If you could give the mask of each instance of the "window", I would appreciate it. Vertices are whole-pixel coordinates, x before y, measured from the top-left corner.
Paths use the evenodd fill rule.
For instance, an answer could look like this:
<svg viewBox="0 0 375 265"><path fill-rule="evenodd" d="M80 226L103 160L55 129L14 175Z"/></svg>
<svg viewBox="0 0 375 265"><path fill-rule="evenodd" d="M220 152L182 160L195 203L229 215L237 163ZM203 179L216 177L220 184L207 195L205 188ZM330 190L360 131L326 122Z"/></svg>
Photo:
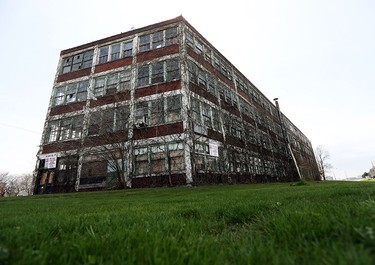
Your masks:
<svg viewBox="0 0 375 265"><path fill-rule="evenodd" d="M192 61L188 61L189 80L191 82L197 84L198 76L198 68Z"/></svg>
<svg viewBox="0 0 375 265"><path fill-rule="evenodd" d="M100 49L99 56L99 64L100 64L104 63L108 61L108 57L109 47L104 47Z"/></svg>
<svg viewBox="0 0 375 265"><path fill-rule="evenodd" d="M166 63L166 70L167 78L166 80L167 82L179 79L180 74L179 69L179 62L177 59L173 59L171 60L167 60Z"/></svg>
<svg viewBox="0 0 375 265"><path fill-rule="evenodd" d="M221 124L219 115L219 111L217 109L213 108L212 109L212 117L213 129L217 131L221 131Z"/></svg>
<svg viewBox="0 0 375 265"><path fill-rule="evenodd" d="M164 122L164 109L163 98L157 100L151 101L151 125L156 125L163 124Z"/></svg>
<svg viewBox="0 0 375 265"><path fill-rule="evenodd" d="M131 77L131 72L132 71L128 70L120 73L119 79L119 91L130 90L131 86L130 87Z"/></svg>
<svg viewBox="0 0 375 265"><path fill-rule="evenodd" d="M181 99L181 95L177 95L175 96L171 96L167 98L167 122L173 122L181 120L181 106L182 108Z"/></svg>
<svg viewBox="0 0 375 265"><path fill-rule="evenodd" d="M142 52L150 50L150 42L151 40L150 35L146 35L144 36L140 36L139 39L139 51Z"/></svg>
<svg viewBox="0 0 375 265"><path fill-rule="evenodd" d="M161 173L166 171L165 158L166 157L165 152L165 145L158 145L156 146L152 146L151 149L151 153L150 157L151 163L151 173Z"/></svg>
<svg viewBox="0 0 375 265"><path fill-rule="evenodd" d="M108 75L107 79L106 90L106 94L113 94L117 92L117 86L119 79L119 74L117 73L109 75Z"/></svg>
<svg viewBox="0 0 375 265"><path fill-rule="evenodd" d="M138 175L144 174L148 174L148 164L149 166L148 159L148 151L147 147L144 147L140 148L135 148L134 151L135 160L134 158L135 164L135 173Z"/></svg>
<svg viewBox="0 0 375 265"><path fill-rule="evenodd" d="M200 70L199 69L198 80L198 85L199 85L205 88L207 87L206 73L204 71Z"/></svg>
<svg viewBox="0 0 375 265"><path fill-rule="evenodd" d="M200 103L197 99L192 97L191 100L192 107L191 105L192 111L192 115L193 121L199 124L201 124L200 107Z"/></svg>
<svg viewBox="0 0 375 265"><path fill-rule="evenodd" d="M89 83L88 81L81 81L83 82L78 82L55 88L53 105L56 106L70 103L78 101L83 101L87 99L87 90Z"/></svg>
<svg viewBox="0 0 375 265"><path fill-rule="evenodd" d="M132 49L133 45L132 41L126 41L128 42L124 42L123 45L123 57L127 57L132 56Z"/></svg>
<svg viewBox="0 0 375 265"><path fill-rule="evenodd" d="M108 110L97 111L99 112L94 112L92 116L90 117L89 136L90 134L100 134L109 133L113 131L114 117L114 110L112 109L106 109ZM90 130L90 127L92 127L92 130Z"/></svg>
<svg viewBox="0 0 375 265"><path fill-rule="evenodd" d="M211 107L207 104L206 103L202 103L202 112L203 124L208 127L211 128L212 128L211 121Z"/></svg>
<svg viewBox="0 0 375 265"><path fill-rule="evenodd" d="M152 34L152 49L157 49L163 47L163 31L162 31Z"/></svg>
<svg viewBox="0 0 375 265"><path fill-rule="evenodd" d="M185 168L184 161L184 148L183 143L172 143L168 144L168 149L169 155L168 160L169 158L168 164L169 170L173 172L173 171L177 171L182 170Z"/></svg>
<svg viewBox="0 0 375 265"><path fill-rule="evenodd" d="M119 43L117 44L115 44L111 46L111 61L116 60L120 58L120 50L121 50L120 48L121 44Z"/></svg>
<svg viewBox="0 0 375 265"><path fill-rule="evenodd" d="M142 101L144 102L140 102L136 103L135 110L135 122L143 122L147 124L148 124L148 116L149 118L148 111L148 102L146 101Z"/></svg>
<svg viewBox="0 0 375 265"><path fill-rule="evenodd" d="M45 142L48 143L52 142L72 139L76 139L81 137L83 118L83 116L74 116L76 117L71 117L58 120L51 121L48 123L47 136Z"/></svg>
<svg viewBox="0 0 375 265"><path fill-rule="evenodd" d="M63 74L66 73L77 70L91 67L92 65L93 54L93 50L91 50L86 52L74 55L74 56L67 57L63 59L62 72Z"/></svg>
<svg viewBox="0 0 375 265"><path fill-rule="evenodd" d="M177 28L171 28L166 30L165 45L166 46L170 45L178 43L177 42Z"/></svg>
<svg viewBox="0 0 375 265"><path fill-rule="evenodd" d="M137 85L138 87L146 85L150 84L149 83L149 65L146 65L139 68L138 69L138 81Z"/></svg>
<svg viewBox="0 0 375 265"><path fill-rule="evenodd" d="M186 44L192 48L194 47L194 41L193 36L191 32L187 30L185 30Z"/></svg>
<svg viewBox="0 0 375 265"><path fill-rule="evenodd" d="M99 77L101 78L96 78L95 80L94 91L94 95L95 97L102 96L104 95L105 83L105 77Z"/></svg>
<svg viewBox="0 0 375 265"><path fill-rule="evenodd" d="M129 107L127 106L123 106L115 109L114 126L114 130L116 131L120 130L124 130L128 128L128 122L130 113L129 111Z"/></svg>
<svg viewBox="0 0 375 265"><path fill-rule="evenodd" d="M163 82L164 80L164 62L157 62L152 64L152 71L151 82L152 84L157 83Z"/></svg>

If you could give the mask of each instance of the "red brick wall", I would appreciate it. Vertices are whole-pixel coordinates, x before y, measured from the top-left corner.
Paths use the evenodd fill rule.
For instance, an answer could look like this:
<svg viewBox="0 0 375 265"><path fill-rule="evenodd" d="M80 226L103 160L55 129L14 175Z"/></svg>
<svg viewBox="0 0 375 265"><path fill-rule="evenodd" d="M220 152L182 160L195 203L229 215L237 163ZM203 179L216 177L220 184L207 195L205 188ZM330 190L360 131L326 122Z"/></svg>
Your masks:
<svg viewBox="0 0 375 265"><path fill-rule="evenodd" d="M163 56L172 54L179 53L179 46L178 44L174 44L174 45L165 46L165 47L144 52L138 54L137 56L137 60L138 64L140 62L149 61Z"/></svg>
<svg viewBox="0 0 375 265"><path fill-rule="evenodd" d="M52 107L49 115L51 116L64 114L70 112L82 110L86 103L87 102L74 102L76 103L72 103L65 105Z"/></svg>
<svg viewBox="0 0 375 265"><path fill-rule="evenodd" d="M56 143L53 143L43 146L42 151L43 154L58 152L76 149L80 146L80 141L78 140L73 140L69 141Z"/></svg>
<svg viewBox="0 0 375 265"><path fill-rule="evenodd" d="M177 123L169 124L151 127L139 128L141 129L135 129L134 132L133 139L137 140L141 139L150 138L175 134L182 133L183 131L183 125L182 121Z"/></svg>
<svg viewBox="0 0 375 265"><path fill-rule="evenodd" d="M132 63L132 58L134 57L127 57L125 58L113 61L98 65L95 66L95 73L97 73L113 69L129 65L133 64Z"/></svg>
<svg viewBox="0 0 375 265"><path fill-rule="evenodd" d="M130 100L130 91L126 90L128 91L126 91L111 95L107 95L102 97L98 97L97 100L90 100L90 107L95 107L113 103L118 102L124 101L126 100Z"/></svg>
<svg viewBox="0 0 375 265"><path fill-rule="evenodd" d="M71 79L75 79L81 77L90 75L91 71L91 67L89 68L83 69L67 73L63 74L60 74L57 79L57 82L61 82L71 80Z"/></svg>
<svg viewBox="0 0 375 265"><path fill-rule="evenodd" d="M138 98L150 95L161 93L169 91L177 90L181 88L181 81L179 80L170 82L166 83L163 83L146 87L136 88L135 93L135 98Z"/></svg>
<svg viewBox="0 0 375 265"><path fill-rule="evenodd" d="M193 83L189 83L189 87L191 91L205 98L211 102L217 105L219 105L217 97L208 92L206 89L199 86Z"/></svg>

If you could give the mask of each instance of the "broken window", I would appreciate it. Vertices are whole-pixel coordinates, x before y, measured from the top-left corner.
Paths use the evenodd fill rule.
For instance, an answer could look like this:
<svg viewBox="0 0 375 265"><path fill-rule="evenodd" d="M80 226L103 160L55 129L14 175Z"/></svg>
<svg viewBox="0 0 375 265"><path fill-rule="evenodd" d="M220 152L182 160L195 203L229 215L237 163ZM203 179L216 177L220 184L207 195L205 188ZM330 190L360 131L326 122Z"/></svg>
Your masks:
<svg viewBox="0 0 375 265"><path fill-rule="evenodd" d="M140 102L136 103L135 110L135 120L136 124L140 124L143 123L148 124L148 102L146 101L142 101L144 102Z"/></svg>
<svg viewBox="0 0 375 265"><path fill-rule="evenodd" d="M139 68L138 69L138 81L137 85L138 87L146 85L150 84L149 83L149 65L146 65Z"/></svg>
<svg viewBox="0 0 375 265"><path fill-rule="evenodd" d="M58 120L50 121L48 123L47 135L46 140L47 143L72 139L80 138L82 130L83 116L73 116L75 117L71 117Z"/></svg>
<svg viewBox="0 0 375 265"><path fill-rule="evenodd" d="M164 80L164 62L157 62L152 64L152 71L151 82L152 84L157 83L163 82Z"/></svg>
<svg viewBox="0 0 375 265"><path fill-rule="evenodd" d="M150 50L150 42L151 40L150 35L143 35L145 36L140 36L139 39L139 51L142 52Z"/></svg>
<svg viewBox="0 0 375 265"><path fill-rule="evenodd" d="M169 161L168 162L169 170L173 172L173 171L177 171L182 170L185 168L184 161L184 152L183 143L172 143L168 145L169 158L168 156Z"/></svg>
<svg viewBox="0 0 375 265"><path fill-rule="evenodd" d="M199 69L198 80L198 85L199 85L204 88L208 87L207 86L206 73L204 71L200 70Z"/></svg>
<svg viewBox="0 0 375 265"><path fill-rule="evenodd" d="M167 98L167 122L173 122L181 120L181 109L182 105L181 100L181 95L177 95L175 96L171 96Z"/></svg>
<svg viewBox="0 0 375 265"><path fill-rule="evenodd" d="M149 166L148 159L148 151L147 147L143 147L139 148L135 148L134 150L134 154L135 158L134 157L135 167L135 173L138 175L144 174L148 174L148 164Z"/></svg>
<svg viewBox="0 0 375 265"><path fill-rule="evenodd" d="M64 104L65 92L65 88L67 87L63 86L65 87L59 87L55 88L55 90L54 103L53 103L55 106Z"/></svg>
<svg viewBox="0 0 375 265"><path fill-rule="evenodd" d="M107 77L106 92L107 95L116 93L117 89L118 79L118 73L114 73L116 74L112 74Z"/></svg>
<svg viewBox="0 0 375 265"><path fill-rule="evenodd" d="M56 121L50 121L48 125L48 133L47 142L53 142L57 141L59 132L59 120L54 120Z"/></svg>
<svg viewBox="0 0 375 265"><path fill-rule="evenodd" d="M114 128L115 131L120 130L126 130L124 129L128 128L129 112L129 107L127 106L123 106L115 109Z"/></svg>
<svg viewBox="0 0 375 265"><path fill-rule="evenodd" d="M189 79L190 82L197 84L198 76L198 67L193 62L189 60L188 63Z"/></svg>
<svg viewBox="0 0 375 265"><path fill-rule="evenodd" d="M66 103L68 103L75 102L76 100L77 84L71 84L67 86L66 91Z"/></svg>
<svg viewBox="0 0 375 265"><path fill-rule="evenodd" d="M179 67L179 63L177 59L167 60L168 61L157 62L147 65L141 66L138 70L138 81L137 85L138 87L147 85L151 84L174 80L180 78ZM150 70L151 72L151 80L150 79Z"/></svg>
<svg viewBox="0 0 375 265"><path fill-rule="evenodd" d="M99 134L100 130L100 117L101 115L99 111L97 111L92 113L91 112L90 119L88 129L88 135L95 135Z"/></svg>
<svg viewBox="0 0 375 265"><path fill-rule="evenodd" d="M151 173L161 173L166 171L165 158L166 157L165 152L165 145L158 145L156 146L152 146L151 149L151 154L150 158L151 162Z"/></svg>
<svg viewBox="0 0 375 265"><path fill-rule="evenodd" d="M153 34L152 35L152 49L157 49L163 47L163 31L159 31L161 32L157 32Z"/></svg>
<svg viewBox="0 0 375 265"><path fill-rule="evenodd" d="M62 74L71 72L72 71L76 71L76 70L88 68L92 66L93 54L93 50L90 50L83 53L80 53L72 56L66 57L63 60L62 68L61 70Z"/></svg>
<svg viewBox="0 0 375 265"><path fill-rule="evenodd" d="M105 82L106 78L104 77L100 77L95 79L94 92L94 96L96 97L103 96L104 94L105 86Z"/></svg>
<svg viewBox="0 0 375 265"><path fill-rule="evenodd" d="M194 48L194 41L193 36L191 32L187 30L185 30L186 44L192 48Z"/></svg>
<svg viewBox="0 0 375 265"><path fill-rule="evenodd" d="M192 117L193 121L199 124L201 124L200 106L200 103L196 98L192 97L191 100L192 107L191 105L192 113Z"/></svg>
<svg viewBox="0 0 375 265"><path fill-rule="evenodd" d="M78 55L73 56L73 60L72 71L75 71L81 69L83 58L82 54L78 54Z"/></svg>
<svg viewBox="0 0 375 265"><path fill-rule="evenodd" d="M202 103L202 112L203 124L208 127L211 128L212 128L211 121L211 107L207 104L206 103Z"/></svg>
<svg viewBox="0 0 375 265"><path fill-rule="evenodd" d="M167 60L166 62L166 66L167 82L179 79L180 75L179 68L179 62L177 59L173 59L171 60Z"/></svg>
<svg viewBox="0 0 375 265"><path fill-rule="evenodd" d="M172 45L172 44L176 44L177 42L177 28L175 27L173 28L171 28L167 29L165 35L166 35L165 40L165 46Z"/></svg>
<svg viewBox="0 0 375 265"><path fill-rule="evenodd" d="M217 131L221 131L221 124L219 115L219 111L217 109L213 108L212 109L212 117L213 129Z"/></svg>
<svg viewBox="0 0 375 265"><path fill-rule="evenodd" d="M151 125L158 125L164 123L164 109L163 98L157 100L151 101Z"/></svg>
<svg viewBox="0 0 375 265"><path fill-rule="evenodd" d="M53 105L56 106L78 101L82 101L86 100L87 96L88 81L83 81L81 82L80 82L69 84L65 86L57 87L55 89Z"/></svg>
<svg viewBox="0 0 375 265"><path fill-rule="evenodd" d="M126 70L120 73L120 75L119 80L120 78L119 91L128 90L132 87L130 86L131 78L131 72L130 70Z"/></svg>

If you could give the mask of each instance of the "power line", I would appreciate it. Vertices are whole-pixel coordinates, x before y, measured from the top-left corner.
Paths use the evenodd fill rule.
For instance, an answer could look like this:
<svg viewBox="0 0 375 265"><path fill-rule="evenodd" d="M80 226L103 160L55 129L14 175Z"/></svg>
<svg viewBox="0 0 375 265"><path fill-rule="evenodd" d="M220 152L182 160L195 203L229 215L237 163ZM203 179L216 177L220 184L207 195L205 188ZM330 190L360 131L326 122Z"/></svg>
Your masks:
<svg viewBox="0 0 375 265"><path fill-rule="evenodd" d="M27 132L36 134L41 135L41 133L39 132L34 131L29 129L23 128L17 126L1 123L0 124L2 126L8 127L10 128L17 129L22 131L26 131Z"/></svg>

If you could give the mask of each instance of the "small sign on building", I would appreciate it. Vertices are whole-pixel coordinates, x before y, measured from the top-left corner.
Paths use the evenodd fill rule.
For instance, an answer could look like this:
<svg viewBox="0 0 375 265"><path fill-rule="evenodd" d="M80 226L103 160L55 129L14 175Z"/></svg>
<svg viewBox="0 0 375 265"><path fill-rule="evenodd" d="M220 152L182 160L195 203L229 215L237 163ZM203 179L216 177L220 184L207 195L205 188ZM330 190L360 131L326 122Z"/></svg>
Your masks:
<svg viewBox="0 0 375 265"><path fill-rule="evenodd" d="M212 156L219 157L218 146L219 148L219 143L216 141L212 141L214 140L209 139L209 154Z"/></svg>
<svg viewBox="0 0 375 265"><path fill-rule="evenodd" d="M50 153L52 154L47 154L45 158L45 168L51 169L52 168L56 168L57 160L57 153Z"/></svg>

